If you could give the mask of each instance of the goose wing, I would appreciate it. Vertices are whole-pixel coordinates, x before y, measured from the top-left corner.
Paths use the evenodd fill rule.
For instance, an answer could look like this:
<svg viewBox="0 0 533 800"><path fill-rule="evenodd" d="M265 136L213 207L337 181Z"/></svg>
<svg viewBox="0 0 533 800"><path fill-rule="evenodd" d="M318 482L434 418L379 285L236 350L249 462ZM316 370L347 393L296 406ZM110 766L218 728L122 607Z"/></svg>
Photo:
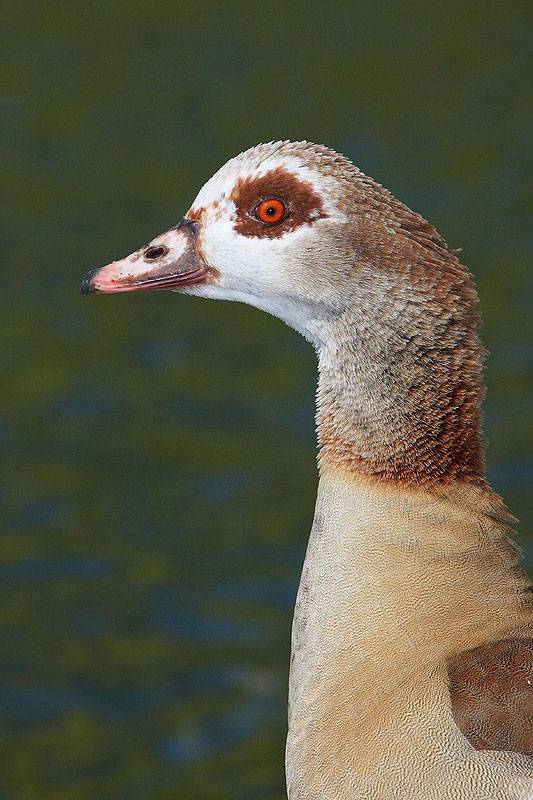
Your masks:
<svg viewBox="0 0 533 800"><path fill-rule="evenodd" d="M529 638L509 638L487 644L459 654L448 662L452 708L457 725L475 748L479 750L497 750L512 751L533 756L533 636Z"/></svg>

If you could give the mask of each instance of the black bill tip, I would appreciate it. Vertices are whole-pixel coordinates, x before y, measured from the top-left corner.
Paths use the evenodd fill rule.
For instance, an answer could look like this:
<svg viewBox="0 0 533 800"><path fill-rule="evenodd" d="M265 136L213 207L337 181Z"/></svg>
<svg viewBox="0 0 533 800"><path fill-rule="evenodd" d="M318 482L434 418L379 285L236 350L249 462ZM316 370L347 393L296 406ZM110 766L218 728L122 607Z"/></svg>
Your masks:
<svg viewBox="0 0 533 800"><path fill-rule="evenodd" d="M94 292L92 285L92 280L99 270L98 268L90 271L84 276L81 282L79 291L81 295L86 295Z"/></svg>

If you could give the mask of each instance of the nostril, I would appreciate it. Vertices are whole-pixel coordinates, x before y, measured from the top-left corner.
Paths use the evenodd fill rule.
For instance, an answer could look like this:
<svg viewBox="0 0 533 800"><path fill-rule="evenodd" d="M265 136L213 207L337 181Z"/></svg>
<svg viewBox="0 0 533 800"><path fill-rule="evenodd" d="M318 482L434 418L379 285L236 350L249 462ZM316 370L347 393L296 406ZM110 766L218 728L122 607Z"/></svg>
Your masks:
<svg viewBox="0 0 533 800"><path fill-rule="evenodd" d="M168 248L164 246L160 245L158 246L151 246L146 249L144 253L144 258L148 260L154 260L160 258L168 252Z"/></svg>

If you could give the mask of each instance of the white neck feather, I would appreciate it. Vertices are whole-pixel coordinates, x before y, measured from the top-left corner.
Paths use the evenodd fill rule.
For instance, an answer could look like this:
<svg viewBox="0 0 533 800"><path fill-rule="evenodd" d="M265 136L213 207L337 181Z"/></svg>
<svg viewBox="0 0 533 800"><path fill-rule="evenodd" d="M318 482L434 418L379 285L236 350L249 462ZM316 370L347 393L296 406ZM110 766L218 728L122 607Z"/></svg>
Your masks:
<svg viewBox="0 0 533 800"><path fill-rule="evenodd" d="M488 515L493 498L477 488L457 487L445 495L366 483L339 468L324 469L320 482L316 513L296 604L290 684L287 768L290 800L425 798L525 798L532 788L518 755L475 752L453 721L447 687L446 661L451 655L501 636L521 623L523 616L519 599L522 578L516 573L516 554L505 535L505 529Z"/></svg>

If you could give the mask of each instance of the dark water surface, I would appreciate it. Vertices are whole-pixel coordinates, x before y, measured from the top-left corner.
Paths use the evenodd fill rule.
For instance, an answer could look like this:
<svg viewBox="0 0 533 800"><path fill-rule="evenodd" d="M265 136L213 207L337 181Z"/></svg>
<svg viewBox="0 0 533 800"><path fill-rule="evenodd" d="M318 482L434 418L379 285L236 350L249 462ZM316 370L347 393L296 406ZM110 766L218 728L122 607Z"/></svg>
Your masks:
<svg viewBox="0 0 533 800"><path fill-rule="evenodd" d="M202 184L225 159L262 139L307 138L337 147L434 223L477 276L489 350L486 419L489 471L494 485L522 521L520 542L533 555L531 534L533 465L531 203L531 17L527 4L421 3L248 4L131 2L26 4L3 14L2 184L8 200L3 214L2 323L5 376L1 384L4 520L0 564L1 710L0 797L10 800L122 799L279 800L284 796L283 759L290 619L316 491L313 418L314 358L310 346L276 320L249 308L160 293L80 299L76 287L85 271L128 253L178 221Z"/></svg>

